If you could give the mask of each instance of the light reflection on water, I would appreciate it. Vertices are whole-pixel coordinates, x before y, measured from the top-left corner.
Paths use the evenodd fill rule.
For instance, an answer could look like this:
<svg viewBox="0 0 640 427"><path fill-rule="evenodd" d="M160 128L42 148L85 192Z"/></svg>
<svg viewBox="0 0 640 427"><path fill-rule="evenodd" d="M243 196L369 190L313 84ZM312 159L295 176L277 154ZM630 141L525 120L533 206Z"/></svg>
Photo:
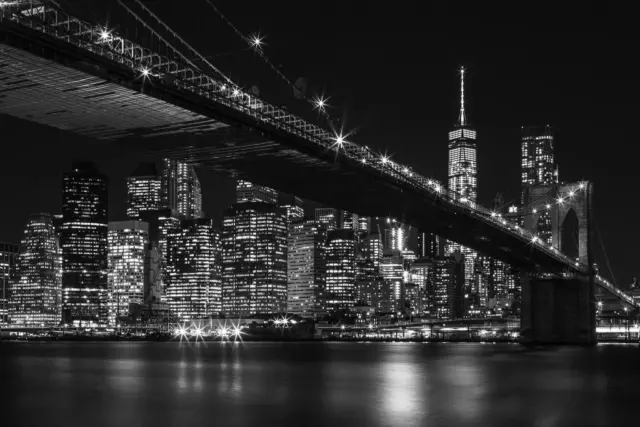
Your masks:
<svg viewBox="0 0 640 427"><path fill-rule="evenodd" d="M377 343L373 344L339 343L108 343L99 344L83 343L5 344L0 347L2 388L13 391L2 403L4 413L20 413L20 426L45 425L55 418L57 425L92 427L130 424L140 426L180 425L289 426L423 426L493 425L511 427L515 424L542 426L607 426L622 422L635 409L632 403L640 397L637 387L627 387L640 379L635 346L601 346L589 349L563 349L533 352L511 345Z"/></svg>

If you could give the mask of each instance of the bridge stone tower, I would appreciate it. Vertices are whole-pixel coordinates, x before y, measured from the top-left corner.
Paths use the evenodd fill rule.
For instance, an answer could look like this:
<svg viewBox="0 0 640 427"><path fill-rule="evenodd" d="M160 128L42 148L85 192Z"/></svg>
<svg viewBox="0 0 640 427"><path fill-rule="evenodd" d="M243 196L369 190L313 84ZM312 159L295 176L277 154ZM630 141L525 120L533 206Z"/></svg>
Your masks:
<svg viewBox="0 0 640 427"><path fill-rule="evenodd" d="M524 228L539 235L545 241L562 253L567 249L562 247L565 221L570 213L576 214L578 222L578 257L580 263L591 265L590 254L591 242L590 219L592 215L592 203L593 185L589 182L582 182L578 183L569 183L530 187L524 190L523 197L525 204L525 215L523 221Z"/></svg>
<svg viewBox="0 0 640 427"><path fill-rule="evenodd" d="M555 277L539 274L522 274L522 308L521 331L523 344L569 344L592 345L596 343L595 326L595 313L594 274L591 243L592 239L591 225L593 185L588 182L530 187L524 191L525 213L522 224L525 228L539 235L541 239L559 251L563 252L563 233L567 231L565 225L568 215L576 214L578 225L578 261L590 267L590 273L584 276L571 276Z"/></svg>

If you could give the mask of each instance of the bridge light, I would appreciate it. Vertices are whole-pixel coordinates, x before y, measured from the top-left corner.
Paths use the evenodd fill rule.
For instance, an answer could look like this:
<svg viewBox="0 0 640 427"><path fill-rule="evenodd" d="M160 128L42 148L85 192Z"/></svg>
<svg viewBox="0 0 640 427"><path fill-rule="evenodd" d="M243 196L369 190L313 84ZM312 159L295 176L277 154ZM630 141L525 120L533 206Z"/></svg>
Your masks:
<svg viewBox="0 0 640 427"><path fill-rule="evenodd" d="M580 189L583 189L585 187L584 183L580 183L579 186Z"/></svg>
<svg viewBox="0 0 640 427"><path fill-rule="evenodd" d="M321 97L317 97L313 100L314 104L314 108L316 108L322 111L324 111L326 106L327 106L327 100L329 99L325 99Z"/></svg>
<svg viewBox="0 0 640 427"><path fill-rule="evenodd" d="M532 241L534 243L536 243L538 241L538 237L537 236L533 236Z"/></svg>
<svg viewBox="0 0 640 427"><path fill-rule="evenodd" d="M145 68L142 68L141 72L144 77L148 77L150 73L150 70L148 68L144 67Z"/></svg>
<svg viewBox="0 0 640 427"><path fill-rule="evenodd" d="M535 213L533 214L537 213L537 209L534 208L532 211L532 213Z"/></svg>
<svg viewBox="0 0 640 427"><path fill-rule="evenodd" d="M408 173L408 168L404 167L403 170L404 173Z"/></svg>
<svg viewBox="0 0 640 427"><path fill-rule="evenodd" d="M546 206L546 209L550 209L551 207L550 203L549 205L548 203Z"/></svg>
<svg viewBox="0 0 640 427"><path fill-rule="evenodd" d="M250 41L250 45L255 48L258 49L260 49L263 43L263 38L258 35L260 34L255 34L251 36Z"/></svg>
<svg viewBox="0 0 640 427"><path fill-rule="evenodd" d="M336 135L334 139L335 139L335 144L333 145L337 145L340 148L342 148L344 144L345 140L342 134L338 134L340 135Z"/></svg>
<svg viewBox="0 0 640 427"><path fill-rule="evenodd" d="M361 161L363 164L366 164L366 159L364 158L362 158Z"/></svg>
<svg viewBox="0 0 640 427"><path fill-rule="evenodd" d="M496 216L496 213L495 212L491 212L491 216L494 217Z"/></svg>
<svg viewBox="0 0 640 427"><path fill-rule="evenodd" d="M559 205L560 204L563 204L564 200L562 197L558 197L557 201Z"/></svg>
<svg viewBox="0 0 640 427"><path fill-rule="evenodd" d="M102 29L100 33L100 37L101 41L106 41L108 40L110 36L110 32L105 29Z"/></svg>
<svg viewBox="0 0 640 427"><path fill-rule="evenodd" d="M232 93L234 97L237 97L239 94L240 93L238 89L236 88L235 88Z"/></svg>
<svg viewBox="0 0 640 427"><path fill-rule="evenodd" d="M384 165L385 164L389 161L389 158L384 156L381 157L381 161Z"/></svg>
<svg viewBox="0 0 640 427"><path fill-rule="evenodd" d="M571 191L567 194L569 194L569 197L574 197L575 193L574 191Z"/></svg>

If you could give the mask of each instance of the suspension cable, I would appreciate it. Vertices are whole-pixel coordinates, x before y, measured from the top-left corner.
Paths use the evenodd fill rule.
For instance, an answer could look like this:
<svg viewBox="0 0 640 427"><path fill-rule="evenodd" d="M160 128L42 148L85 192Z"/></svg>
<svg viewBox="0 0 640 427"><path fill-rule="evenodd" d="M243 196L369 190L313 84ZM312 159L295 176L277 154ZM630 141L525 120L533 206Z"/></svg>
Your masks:
<svg viewBox="0 0 640 427"><path fill-rule="evenodd" d="M615 275L614 275L604 246L599 229L597 221L595 220L595 216L592 215L592 219L594 223L597 236L601 246L607 266L608 269L615 287L619 289L619 288L616 281Z"/></svg>
<svg viewBox="0 0 640 427"><path fill-rule="evenodd" d="M173 30L163 21L139 0L133 0L137 4L155 20L160 25L170 34L187 48L189 52L196 56L228 83L235 86L235 83L211 63ZM152 28L138 15L130 8L124 4L122 0L117 0L119 4L144 25L150 31L190 65L199 70L202 68L195 64L184 55L156 31Z"/></svg>
<svg viewBox="0 0 640 427"><path fill-rule="evenodd" d="M255 51L270 68L278 74L280 78L294 90L294 93L300 93L300 96L306 101L315 106L314 101L310 99L303 94L301 89L296 86L292 81L273 64L265 54L263 50L260 46L256 46ZM210 0L204 0L219 16L240 38L249 44L252 44L251 40L242 33ZM329 114L322 108L318 108L318 112L327 118L330 118Z"/></svg>

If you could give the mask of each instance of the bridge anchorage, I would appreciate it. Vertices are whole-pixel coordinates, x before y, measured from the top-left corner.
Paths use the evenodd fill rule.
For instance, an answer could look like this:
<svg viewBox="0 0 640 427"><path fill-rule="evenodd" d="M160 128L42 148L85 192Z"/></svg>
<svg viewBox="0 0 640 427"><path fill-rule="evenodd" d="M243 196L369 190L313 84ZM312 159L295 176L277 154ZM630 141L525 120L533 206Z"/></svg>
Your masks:
<svg viewBox="0 0 640 427"><path fill-rule="evenodd" d="M0 2L0 112L95 139L124 142L139 149L178 159L237 178L260 183L291 194L300 194L321 203L371 217L393 216L422 231L434 233L502 261L526 273L523 288L523 333L529 343L595 343L595 285L607 290L633 308L639 304L601 276L594 274L590 248L591 184L553 188L561 200L548 204L536 193L529 196L530 216L521 227L408 167L347 139L344 135L319 126L240 88L173 32L177 42L169 42L157 33L151 38L159 42L155 49L140 45L101 25L81 20L58 6L56 1L24 1ZM578 260L561 253L560 227L569 211L562 211L562 197L577 201L572 206L581 228ZM547 208L546 215L537 214Z"/></svg>

